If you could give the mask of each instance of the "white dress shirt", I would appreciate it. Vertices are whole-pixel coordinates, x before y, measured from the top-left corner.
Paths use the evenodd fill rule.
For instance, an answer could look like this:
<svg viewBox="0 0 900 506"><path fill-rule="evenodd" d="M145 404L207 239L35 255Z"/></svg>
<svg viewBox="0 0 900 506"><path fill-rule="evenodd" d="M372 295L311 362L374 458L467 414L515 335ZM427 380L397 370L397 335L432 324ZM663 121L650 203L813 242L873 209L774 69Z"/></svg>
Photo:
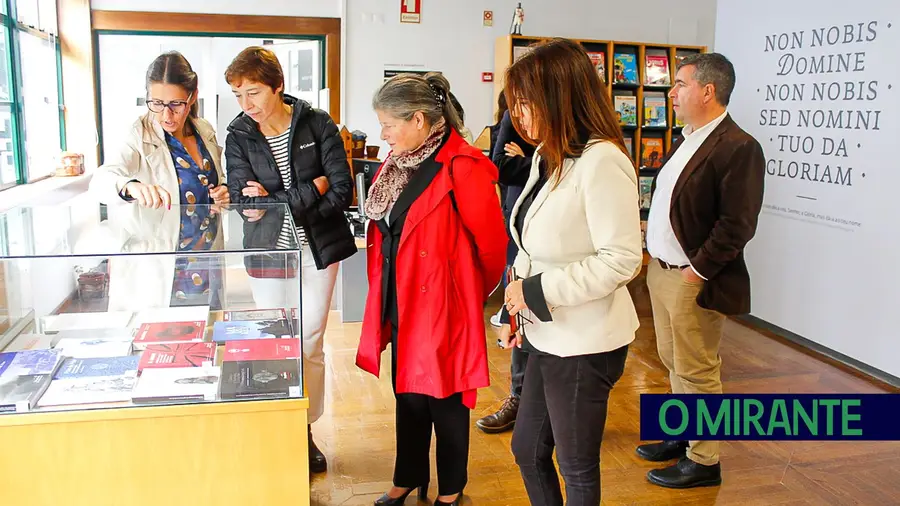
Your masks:
<svg viewBox="0 0 900 506"><path fill-rule="evenodd" d="M672 265L683 266L690 264L689 259L675 236L670 217L671 199L675 185L687 164L711 133L724 119L727 115L727 111L702 127L694 131L689 124L683 128L684 141L668 161L660 170L656 182L656 188L654 193L647 224L646 239L647 250L651 256ZM696 272L702 277L702 273Z"/></svg>

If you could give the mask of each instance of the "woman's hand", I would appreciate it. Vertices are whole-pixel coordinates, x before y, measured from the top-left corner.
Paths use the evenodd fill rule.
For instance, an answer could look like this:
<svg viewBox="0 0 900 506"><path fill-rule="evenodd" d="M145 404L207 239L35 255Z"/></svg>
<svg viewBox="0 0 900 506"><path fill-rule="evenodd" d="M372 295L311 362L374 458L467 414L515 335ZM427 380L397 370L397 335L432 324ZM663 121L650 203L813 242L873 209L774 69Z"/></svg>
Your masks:
<svg viewBox="0 0 900 506"><path fill-rule="evenodd" d="M327 177L321 176L313 180L313 183L317 189L320 195L324 195L330 187Z"/></svg>
<svg viewBox="0 0 900 506"><path fill-rule="evenodd" d="M513 142L508 142L510 143L505 144L504 149L507 155L511 157L520 156L524 157L525 155L523 149Z"/></svg>
<svg viewBox="0 0 900 506"><path fill-rule="evenodd" d="M509 324L503 324L497 332L498 334L498 345L504 349L510 349L514 347L519 347L520 349L522 345L518 335L511 333L511 328Z"/></svg>
<svg viewBox="0 0 900 506"><path fill-rule="evenodd" d="M516 315L521 311L527 309L527 306L525 302L522 280L517 280L508 284L505 293L505 300L508 311L511 317Z"/></svg>
<svg viewBox="0 0 900 506"><path fill-rule="evenodd" d="M216 205L226 205L230 204L230 196L227 187L223 185L217 186L209 185L209 191L210 197Z"/></svg>
<svg viewBox="0 0 900 506"><path fill-rule="evenodd" d="M259 183L255 181L248 181L247 186L242 190L242 194L246 197L265 197L269 195L266 189Z"/></svg>
<svg viewBox="0 0 900 506"><path fill-rule="evenodd" d="M156 209L164 206L169 210L171 207L171 194L160 186L141 183L136 181L133 181L126 184L123 188L124 193L131 197L141 206Z"/></svg>

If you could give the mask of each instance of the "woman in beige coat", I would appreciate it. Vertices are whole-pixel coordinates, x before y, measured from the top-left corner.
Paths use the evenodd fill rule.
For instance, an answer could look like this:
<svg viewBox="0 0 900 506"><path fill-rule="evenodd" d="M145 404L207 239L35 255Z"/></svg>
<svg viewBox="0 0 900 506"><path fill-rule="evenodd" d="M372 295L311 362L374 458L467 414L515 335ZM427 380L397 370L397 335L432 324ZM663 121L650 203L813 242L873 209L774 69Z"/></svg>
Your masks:
<svg viewBox="0 0 900 506"><path fill-rule="evenodd" d="M95 172L90 185L90 193L98 201L110 206L110 213L122 217L131 213L125 206L137 206L159 210L155 239L174 246L167 251L191 252L217 249L221 234L219 208L230 203L221 162L223 150L217 144L213 127L197 115L198 77L181 53L171 52L158 56L148 68L146 81L148 113L137 119L120 150ZM137 258L110 264L110 304L126 304L132 309L176 305L220 305L221 269L212 258L185 256L176 258L168 257L168 266L157 265L161 259ZM131 287L129 300L117 300L112 297L117 282L131 282L135 269L141 269L141 284ZM132 208L135 218L145 221L148 212ZM154 288L147 290L146 283L152 284ZM174 204L177 210L167 211ZM137 266L141 262L154 264ZM167 270L169 274L154 271Z"/></svg>

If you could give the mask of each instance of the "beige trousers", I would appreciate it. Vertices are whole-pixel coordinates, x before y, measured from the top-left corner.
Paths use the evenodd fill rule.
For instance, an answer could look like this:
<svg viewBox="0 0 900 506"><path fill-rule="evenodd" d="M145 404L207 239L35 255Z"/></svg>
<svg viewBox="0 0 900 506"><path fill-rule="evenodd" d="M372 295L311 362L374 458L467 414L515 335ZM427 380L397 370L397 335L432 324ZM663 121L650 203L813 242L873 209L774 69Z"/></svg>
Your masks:
<svg viewBox="0 0 900 506"><path fill-rule="evenodd" d="M722 385L720 375L721 360L719 353L724 314L702 308L695 302L703 284L685 282L679 269L664 269L654 257L648 266L647 281L650 296L659 356L669 373L672 392L676 394L722 394ZM715 441L690 441L687 457L702 465L713 465L719 461L719 443Z"/></svg>

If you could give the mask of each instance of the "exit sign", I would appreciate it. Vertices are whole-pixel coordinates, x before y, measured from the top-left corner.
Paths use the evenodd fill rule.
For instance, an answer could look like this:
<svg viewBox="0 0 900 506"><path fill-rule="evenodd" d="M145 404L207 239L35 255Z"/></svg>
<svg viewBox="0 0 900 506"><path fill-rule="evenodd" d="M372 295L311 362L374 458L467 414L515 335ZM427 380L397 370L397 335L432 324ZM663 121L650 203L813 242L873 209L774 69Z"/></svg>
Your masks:
<svg viewBox="0 0 900 506"><path fill-rule="evenodd" d="M420 23L421 19L421 0L401 0L401 12L400 21L403 23Z"/></svg>

